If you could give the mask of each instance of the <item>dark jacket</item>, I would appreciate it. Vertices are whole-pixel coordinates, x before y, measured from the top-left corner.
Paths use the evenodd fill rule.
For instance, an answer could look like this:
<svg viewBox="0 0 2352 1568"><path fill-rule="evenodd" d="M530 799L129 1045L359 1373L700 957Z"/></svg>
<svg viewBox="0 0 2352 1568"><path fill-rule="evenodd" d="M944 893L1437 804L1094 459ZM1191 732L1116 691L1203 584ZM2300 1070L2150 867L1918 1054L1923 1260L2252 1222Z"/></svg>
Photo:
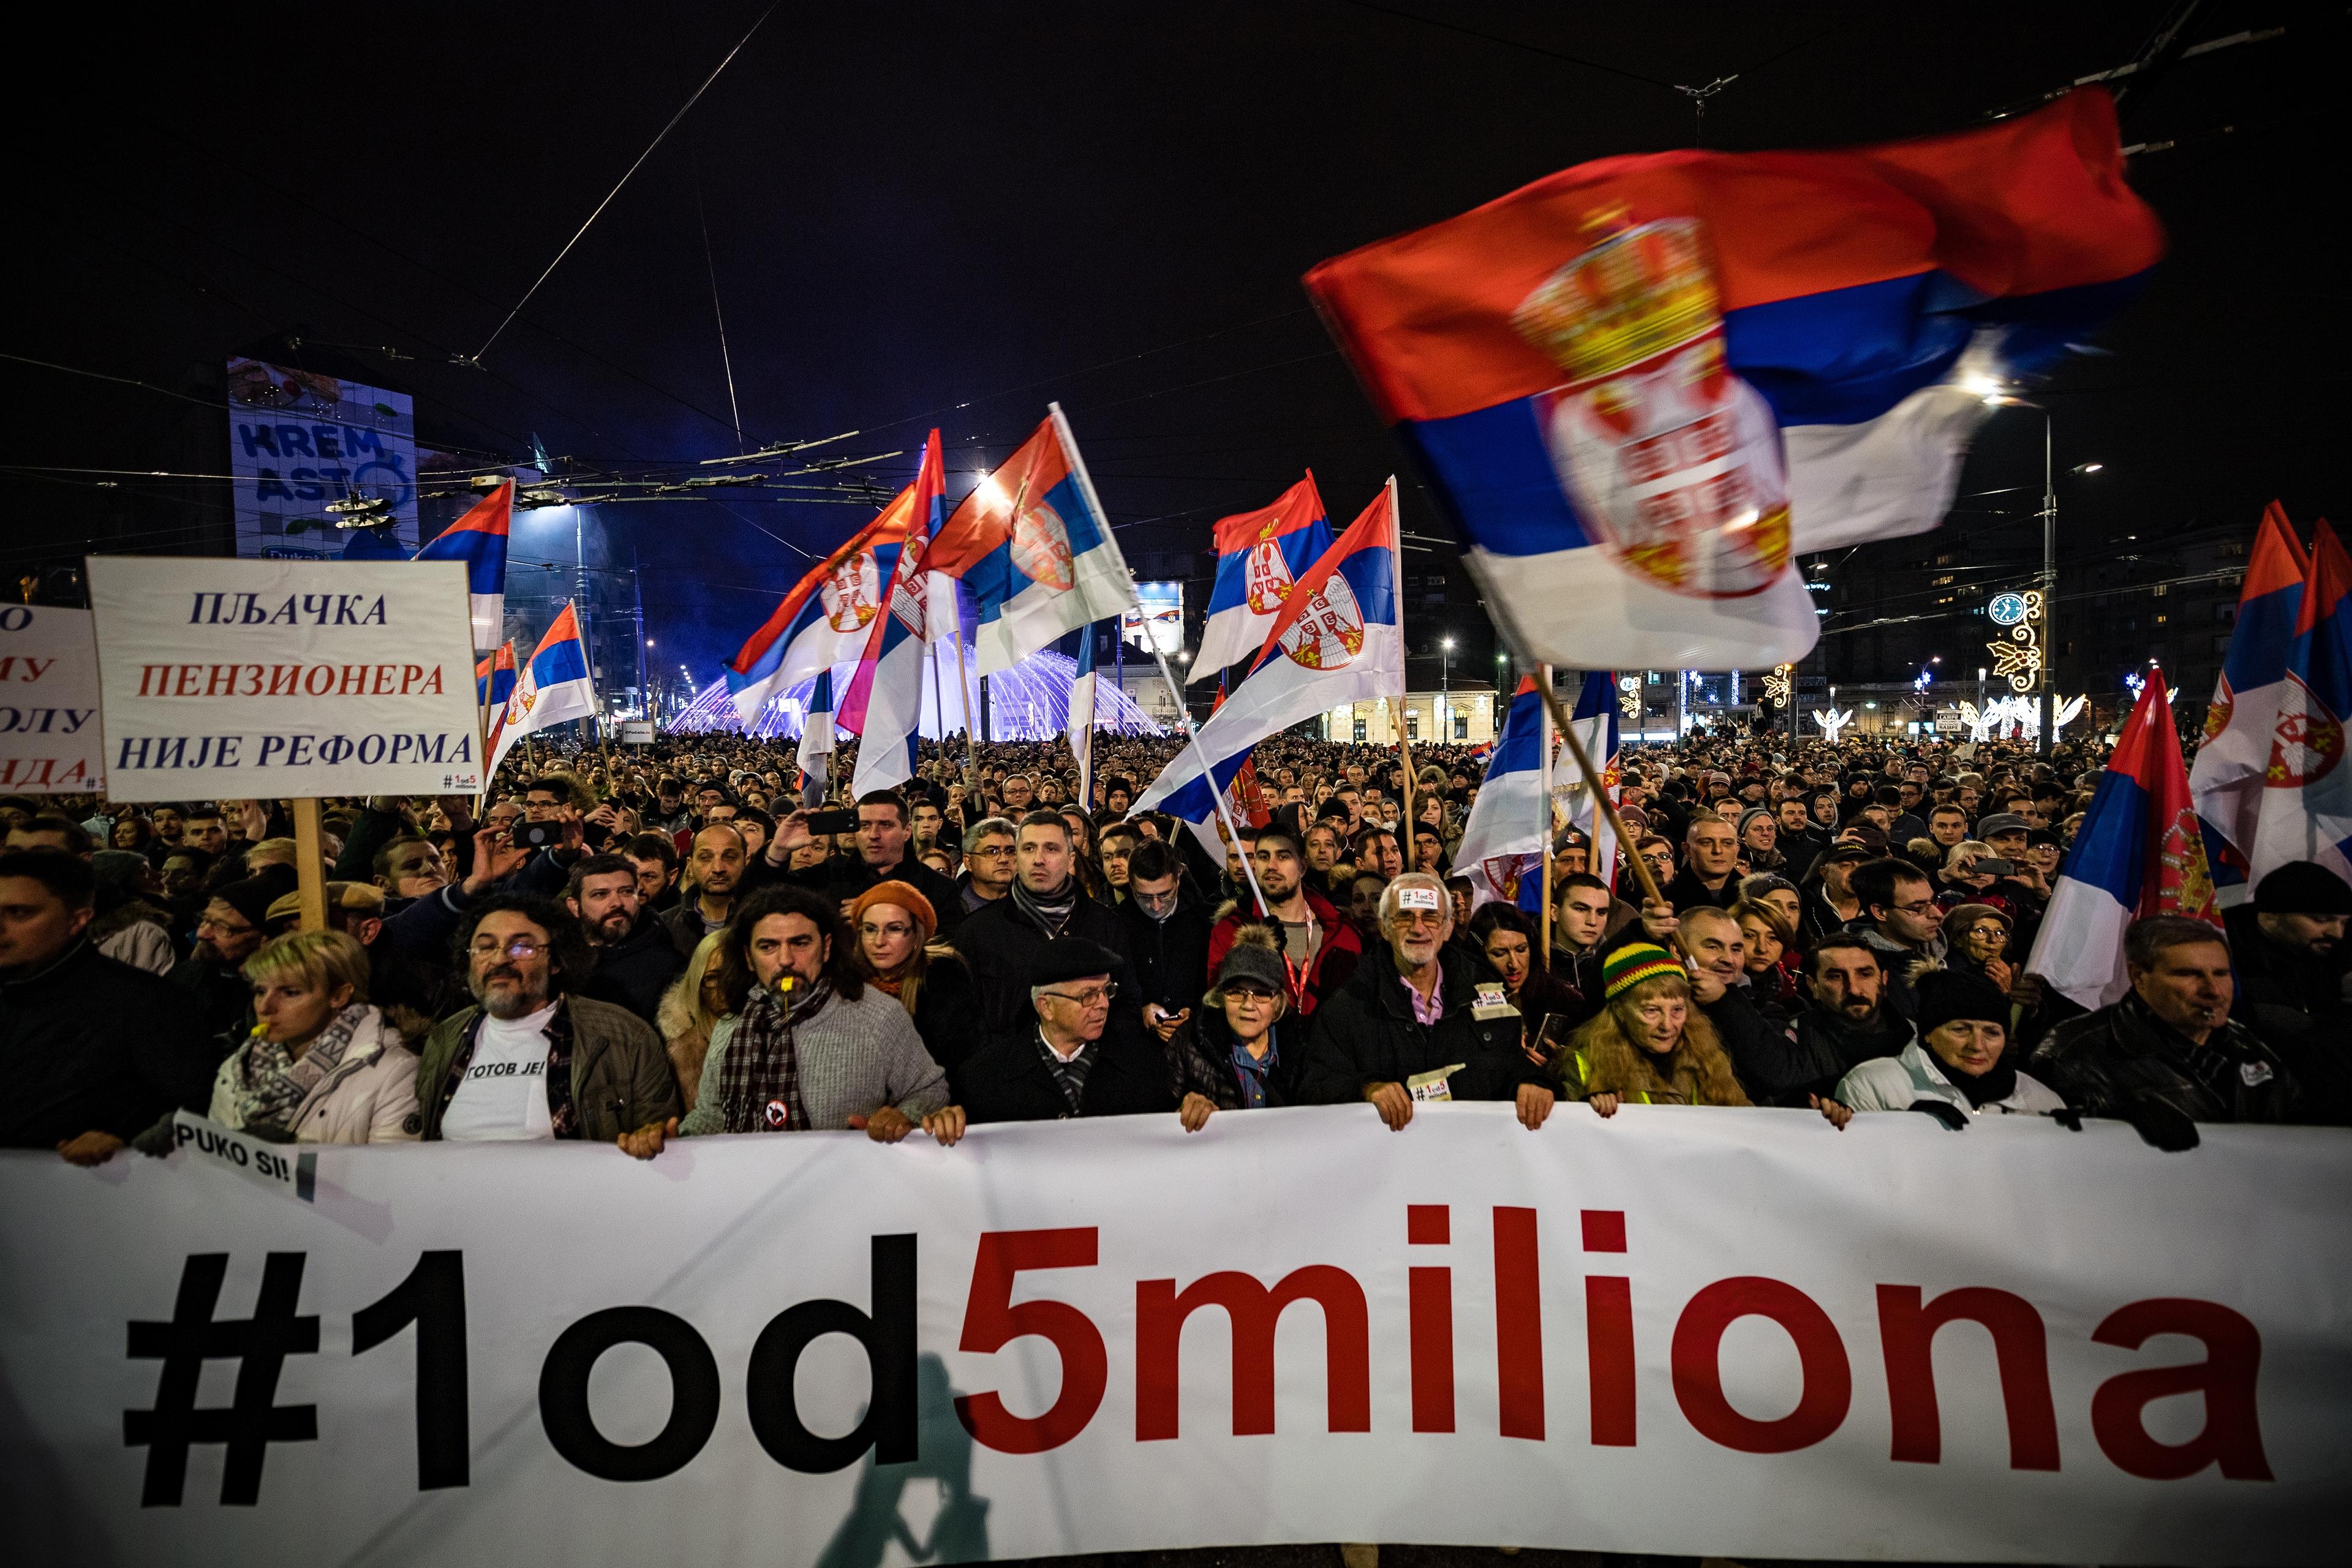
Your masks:
<svg viewBox="0 0 2352 1568"><path fill-rule="evenodd" d="M1777 1103L1772 1092L1763 1089L1764 1079L1780 1079L1791 1068L1787 1024L1776 1025L1759 1005L1757 997L1748 988L1728 987L1714 1004L1696 1004L1697 1010L1713 1025L1736 1073L1753 1103L1759 1105ZM1785 1096L1791 1088L1783 1082L1780 1093ZM1804 1104L1801 1092L1795 1103Z"/></svg>
<svg viewBox="0 0 2352 1568"><path fill-rule="evenodd" d="M2152 1099L2198 1122L2282 1123L2301 1121L2300 1088L2281 1058L2242 1025L2226 1021L2203 1046L2195 1045L2167 1025L2135 994L2112 1005L2060 1025L2032 1053L2028 1069L2081 1114L2132 1121L2135 1101Z"/></svg>
<svg viewBox="0 0 2352 1568"><path fill-rule="evenodd" d="M698 897L688 894L681 896L677 904L668 911L656 917L656 922L666 933L682 960L688 959L706 934L698 906ZM740 904L740 891L735 901Z"/></svg>
<svg viewBox="0 0 2352 1568"><path fill-rule="evenodd" d="M1197 903L1181 904L1164 921L1152 919L1131 899L1121 899L1114 911L1123 930L1137 984L1131 1005L1136 1008L1153 1002L1168 1011L1191 1010L1198 1015L1210 978L1207 963L1213 931L1208 913ZM1129 999L1124 993L1115 1005L1129 1006Z"/></svg>
<svg viewBox="0 0 2352 1568"><path fill-rule="evenodd" d="M674 1071L661 1038L650 1025L619 1006L583 996L566 995L562 1004L572 1032L571 1068L572 1102L581 1141L611 1142L622 1134L684 1114L683 1104ZM468 1047L482 1011L472 1005L437 1025L421 1046L416 1095L424 1121L422 1138L430 1142L441 1136L441 1121L450 1099L449 1068L460 1050Z"/></svg>
<svg viewBox="0 0 2352 1568"><path fill-rule="evenodd" d="M974 1123L1069 1119L1074 1114L1045 1058L1034 1018L1026 1025L1004 1030L964 1065L960 1098L969 1121ZM1086 1118L1172 1111L1167 1065L1156 1044L1119 1037L1107 1028L1104 1037L1086 1048L1096 1055L1087 1073L1078 1114Z"/></svg>
<svg viewBox="0 0 2352 1568"><path fill-rule="evenodd" d="M2346 968L2352 960L2352 943L2342 943L2328 959L2316 959L2273 942L2261 931L2256 910L2243 904L2225 914L2236 987L2231 1019L2248 1027L2286 1062L2305 1095L2305 1120L2326 1125L2352 1126L2352 1007L2344 995Z"/></svg>
<svg viewBox="0 0 2352 1568"><path fill-rule="evenodd" d="M1461 1063L1446 1085L1453 1099L1467 1100L1510 1100L1521 1084L1549 1085L1545 1070L1520 1051L1521 1020L1511 1016L1481 1022L1471 1016L1480 973L1451 950L1440 950L1443 1013L1434 1026L1419 1023L1391 950L1383 943L1364 955L1349 984L1317 1010L1308 1036L1299 1084L1299 1097L1307 1103L1348 1103L1361 1100L1367 1084L1397 1081Z"/></svg>
<svg viewBox="0 0 2352 1568"><path fill-rule="evenodd" d="M46 1150L90 1131L104 1131L127 1141L177 1108L205 1111L221 1054L190 1006L186 991L157 976L104 956L85 938L44 969L0 986L0 1146Z"/></svg>
<svg viewBox="0 0 2352 1568"><path fill-rule="evenodd" d="M963 1067L988 1044L978 987L967 964L953 952L932 952L928 959L924 979L919 990L913 1021L928 1054L948 1073L951 1097L959 1098Z"/></svg>
<svg viewBox="0 0 2352 1568"><path fill-rule="evenodd" d="M1727 876L1719 889L1708 889L1691 867L1685 866L1662 890L1666 900L1673 904L1677 914L1694 907L1707 906L1727 909L1738 900L1738 878L1735 875Z"/></svg>
<svg viewBox="0 0 2352 1568"><path fill-rule="evenodd" d="M1758 1036L1742 1027L1738 1047L1720 1022L1717 1026L1738 1072L1758 1104L1805 1107L1809 1093L1830 1097L1843 1076L1863 1061L1898 1055L1915 1036L1910 1024L1890 1005L1882 1004L1877 1018L1868 1026L1856 1025L1841 1015L1809 1002L1777 1039L1769 1035Z"/></svg>
<svg viewBox="0 0 2352 1568"><path fill-rule="evenodd" d="M1199 1093L1224 1110L1243 1108L1239 1069L1234 1060L1234 1039L1220 1009L1203 1009L1171 1039L1166 1050L1172 1097L1180 1106L1186 1093ZM1296 1022L1295 1015L1286 1014L1273 1032L1274 1064L1263 1076L1265 1107L1272 1108L1302 1103L1298 1091L1307 1027L1283 1028Z"/></svg>
<svg viewBox="0 0 2352 1568"><path fill-rule="evenodd" d="M622 1006L651 1024L663 994L687 965L687 956L680 953L657 916L643 912L622 941L594 951L594 967L580 994Z"/></svg>
<svg viewBox="0 0 2352 1568"><path fill-rule="evenodd" d="M215 1054L224 1057L252 1026L250 984L242 975L240 966L223 963L201 948L170 972L168 983L181 989L180 1004L205 1037L220 1041L224 1048Z"/></svg>
<svg viewBox="0 0 2352 1568"><path fill-rule="evenodd" d="M1050 937L1009 895L970 915L954 932L950 943L965 960L978 984L985 1023L991 1036L1034 1028L1034 1011L1029 994L1031 963ZM1119 991L1111 1009L1113 1032L1129 1038L1140 1038L1139 1003L1128 1005L1139 993L1129 955L1129 933L1117 911L1081 894L1059 934L1091 941L1119 955L1111 975Z"/></svg>

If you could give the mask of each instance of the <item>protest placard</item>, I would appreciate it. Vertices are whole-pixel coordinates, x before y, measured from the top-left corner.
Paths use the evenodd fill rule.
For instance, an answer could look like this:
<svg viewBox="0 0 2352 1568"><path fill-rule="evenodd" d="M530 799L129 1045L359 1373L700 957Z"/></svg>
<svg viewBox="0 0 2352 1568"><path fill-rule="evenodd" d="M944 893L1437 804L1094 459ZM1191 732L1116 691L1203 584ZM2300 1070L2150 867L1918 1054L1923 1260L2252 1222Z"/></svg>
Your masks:
<svg viewBox="0 0 2352 1568"><path fill-rule="evenodd" d="M103 787L98 672L90 611L24 605L0 605L0 790L25 795L94 792Z"/></svg>
<svg viewBox="0 0 2352 1568"><path fill-rule="evenodd" d="M110 797L120 800L474 792L483 778L465 569L458 563L91 557L89 574L100 656L100 703Z"/></svg>

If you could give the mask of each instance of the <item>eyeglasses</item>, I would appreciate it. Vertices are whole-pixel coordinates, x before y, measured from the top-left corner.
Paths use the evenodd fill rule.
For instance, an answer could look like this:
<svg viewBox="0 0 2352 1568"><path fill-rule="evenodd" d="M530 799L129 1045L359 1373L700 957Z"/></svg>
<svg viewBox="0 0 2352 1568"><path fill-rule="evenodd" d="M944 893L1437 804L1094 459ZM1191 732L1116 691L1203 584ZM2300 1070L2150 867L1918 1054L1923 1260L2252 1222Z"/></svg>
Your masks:
<svg viewBox="0 0 2352 1568"><path fill-rule="evenodd" d="M1935 907L1934 901L1931 898L1908 903L1891 906L1895 911L1915 916L1922 914Z"/></svg>
<svg viewBox="0 0 2352 1568"><path fill-rule="evenodd" d="M241 922L231 923L205 915L197 920L198 930L207 929L225 936L236 936L249 933L257 929L253 924Z"/></svg>
<svg viewBox="0 0 2352 1568"><path fill-rule="evenodd" d="M983 846L970 852L971 856L979 858L1013 858L1015 853L1014 847L1007 845L999 846Z"/></svg>
<svg viewBox="0 0 2352 1568"><path fill-rule="evenodd" d="M1117 982L1107 982L1103 985L1075 994L1048 991L1043 994L1074 1002L1082 1007L1089 1009L1106 1004L1118 994L1118 987Z"/></svg>
<svg viewBox="0 0 2352 1568"><path fill-rule="evenodd" d="M1253 984L1234 983L1222 987L1222 994L1229 999L1262 1002L1270 1002L1275 999L1276 992Z"/></svg>
<svg viewBox="0 0 2352 1568"><path fill-rule="evenodd" d="M488 958L501 954L520 960L531 958L545 951L550 944L544 941L518 937L500 942L494 939L480 939L473 943L470 951L476 958Z"/></svg>

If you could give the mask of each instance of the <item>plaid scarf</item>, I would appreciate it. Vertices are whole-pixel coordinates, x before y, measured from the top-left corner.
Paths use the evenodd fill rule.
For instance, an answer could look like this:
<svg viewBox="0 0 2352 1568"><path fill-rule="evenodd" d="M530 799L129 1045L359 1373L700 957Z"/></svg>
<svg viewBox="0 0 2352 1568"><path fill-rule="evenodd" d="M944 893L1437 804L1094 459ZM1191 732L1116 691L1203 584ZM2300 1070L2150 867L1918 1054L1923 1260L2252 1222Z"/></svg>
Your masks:
<svg viewBox="0 0 2352 1568"><path fill-rule="evenodd" d="M811 1121L802 1097L794 1031L820 1013L833 994L829 982L822 978L813 983L796 982L789 993L759 987L748 998L719 1069L725 1132L808 1131Z"/></svg>
<svg viewBox="0 0 2352 1568"><path fill-rule="evenodd" d="M294 1141L293 1120L309 1093L338 1067L369 1010L365 1004L353 1004L336 1015L298 1060L284 1043L270 1041L257 1031L242 1049L234 1074L235 1090L231 1126L274 1142Z"/></svg>
<svg viewBox="0 0 2352 1568"><path fill-rule="evenodd" d="M1045 1042L1041 1030L1034 1037L1037 1048L1067 1103L1072 1115L1082 1115L1082 1102L1087 1079L1093 1064L1087 1045L1082 1045L1076 1054L1065 1060Z"/></svg>
<svg viewBox="0 0 2352 1568"><path fill-rule="evenodd" d="M560 1001L544 1031L550 1045L543 1081L553 1139L576 1140L582 1136L573 1100L571 1065L573 1047L573 1031L569 1011ZM465 1079L486 1013L478 1006L467 1026L441 1087L439 1112L445 1114Z"/></svg>

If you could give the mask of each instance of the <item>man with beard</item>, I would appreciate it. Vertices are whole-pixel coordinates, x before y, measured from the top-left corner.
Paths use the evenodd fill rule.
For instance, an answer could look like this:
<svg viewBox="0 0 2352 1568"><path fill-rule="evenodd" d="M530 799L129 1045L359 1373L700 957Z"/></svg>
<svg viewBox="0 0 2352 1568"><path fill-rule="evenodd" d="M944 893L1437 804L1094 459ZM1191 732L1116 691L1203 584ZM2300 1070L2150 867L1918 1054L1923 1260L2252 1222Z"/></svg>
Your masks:
<svg viewBox="0 0 2352 1568"><path fill-rule="evenodd" d="M991 1034L1024 1027L1034 1013L1025 980L1036 953L1049 942L1076 936L1109 950L1118 960L1111 978L1124 995L1138 995L1124 927L1117 912L1087 897L1076 879L1069 826L1058 813L1040 810L1021 819L1014 842L1014 872L1007 896L986 904L957 928L950 943L966 961L979 984ZM1114 1009L1110 1029L1121 1037L1140 1034L1139 1011L1125 1006Z"/></svg>
<svg viewBox="0 0 2352 1568"><path fill-rule="evenodd" d="M1822 938L1807 953L1802 975L1807 1002L1787 1030L1785 1049L1763 1045L1735 1064L1759 1104L1803 1107L1832 1096L1839 1080L1863 1061L1899 1055L1914 1036L1910 1024L1885 1001L1886 978L1874 948L1859 935L1841 933Z"/></svg>
<svg viewBox="0 0 2352 1568"><path fill-rule="evenodd" d="M1417 1100L1512 1100L1523 1126L1533 1131L1546 1121L1556 1100L1543 1068L1522 1050L1519 1016L1482 1020L1476 1017L1478 972L1468 958L1448 945L1454 923L1442 881L1416 871L1396 878L1382 891L1377 915L1382 944L1365 954L1348 983L1319 1008L1310 1032L1298 1089L1302 1102L1336 1104L1369 1100L1391 1131L1408 1126Z"/></svg>
<svg viewBox="0 0 2352 1568"><path fill-rule="evenodd" d="M621 1142L624 1135L662 1129L683 1110L677 1081L661 1038L649 1025L622 1007L569 993L575 978L587 974L592 960L576 920L552 901L528 896L492 897L467 911L457 938L469 989L477 1003L435 1026L421 1047L417 1088L424 1139L457 1141L543 1141L555 1139Z"/></svg>
<svg viewBox="0 0 2352 1568"><path fill-rule="evenodd" d="M1267 903L1263 916L1246 900L1218 920L1209 934L1205 968L1200 984L1218 973L1244 925L1265 925L1273 930L1290 980L1288 1002L1289 1014L1304 1020L1349 981L1364 949L1352 923L1342 919L1338 909L1309 886L1308 868L1297 840L1286 830L1269 827L1258 830L1250 854L1258 889Z"/></svg>
<svg viewBox="0 0 2352 1568"><path fill-rule="evenodd" d="M2352 1125L2352 1010L2343 988L2352 955L2345 941L2347 917L2352 917L2352 889L2333 872L2314 862L2294 862L2269 872L2255 887L2253 900L2225 912L2237 990L2230 1016L2259 1036L2283 1057L2304 1088L2305 1119L2326 1125Z"/></svg>
<svg viewBox="0 0 2352 1568"><path fill-rule="evenodd" d="M214 889L195 927L195 950L172 970L168 979L189 994L198 1026L208 1037L240 1037L251 1022L251 990L240 967L264 943L268 909L280 896L296 890L297 878L291 868L278 867Z"/></svg>
<svg viewBox="0 0 2352 1568"><path fill-rule="evenodd" d="M689 958L703 937L727 925L748 861L742 836L732 825L718 823L704 826L693 837L684 878L685 891L677 907L660 920L681 958Z"/></svg>
<svg viewBox="0 0 2352 1568"><path fill-rule="evenodd" d="M667 933L642 905L635 867L622 854L601 854L585 858L573 867L565 894L565 906L580 923L596 960L593 973L580 989L583 995L619 1005L651 1024L664 991L687 964Z"/></svg>

